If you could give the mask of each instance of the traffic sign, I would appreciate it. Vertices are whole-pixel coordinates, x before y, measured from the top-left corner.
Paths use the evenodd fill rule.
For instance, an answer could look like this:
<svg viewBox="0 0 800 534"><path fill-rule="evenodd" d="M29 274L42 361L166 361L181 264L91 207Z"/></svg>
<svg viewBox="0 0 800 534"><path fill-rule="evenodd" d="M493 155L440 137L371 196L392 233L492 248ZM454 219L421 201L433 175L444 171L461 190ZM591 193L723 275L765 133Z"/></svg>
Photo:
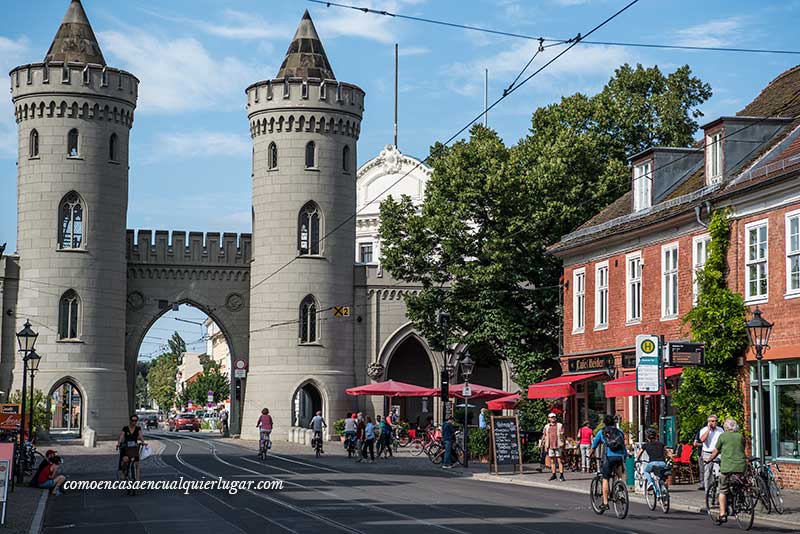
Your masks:
<svg viewBox="0 0 800 534"><path fill-rule="evenodd" d="M333 309L333 313L334 317L346 317L350 316L350 308L345 306L334 306Z"/></svg>
<svg viewBox="0 0 800 534"><path fill-rule="evenodd" d="M470 386L467 384L468 385L464 385L462 389L462 396L466 398L469 397L471 397L471 393L472 394Z"/></svg>
<svg viewBox="0 0 800 534"><path fill-rule="evenodd" d="M234 378L246 378L247 370L245 369L241 369L237 368L235 369L234 370Z"/></svg>
<svg viewBox="0 0 800 534"><path fill-rule="evenodd" d="M247 367L247 363L242 359L240 359L236 361L234 365L235 369L239 370L248 368Z"/></svg>
<svg viewBox="0 0 800 534"><path fill-rule="evenodd" d="M670 342L668 345L669 364L676 366L705 366L705 346L701 343Z"/></svg>
<svg viewBox="0 0 800 534"><path fill-rule="evenodd" d="M660 340L658 336L645 334L636 336L636 380L637 392L654 393L660 390L660 354L659 346Z"/></svg>
<svg viewBox="0 0 800 534"><path fill-rule="evenodd" d="M213 390L209 390L207 394L207 397L208 403L213 403L214 401L214 394Z"/></svg>

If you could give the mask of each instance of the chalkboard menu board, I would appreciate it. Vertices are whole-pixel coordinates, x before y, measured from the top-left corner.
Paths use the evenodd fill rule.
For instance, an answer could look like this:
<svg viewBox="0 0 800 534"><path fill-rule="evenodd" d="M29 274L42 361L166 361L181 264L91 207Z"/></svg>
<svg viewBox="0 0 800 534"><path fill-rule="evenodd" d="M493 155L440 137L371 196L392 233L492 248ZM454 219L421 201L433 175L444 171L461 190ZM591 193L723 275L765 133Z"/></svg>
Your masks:
<svg viewBox="0 0 800 534"><path fill-rule="evenodd" d="M511 465L516 468L518 465L522 473L522 465L521 448L518 417L513 416L511 417L491 417L491 426L492 462L496 473L499 465Z"/></svg>

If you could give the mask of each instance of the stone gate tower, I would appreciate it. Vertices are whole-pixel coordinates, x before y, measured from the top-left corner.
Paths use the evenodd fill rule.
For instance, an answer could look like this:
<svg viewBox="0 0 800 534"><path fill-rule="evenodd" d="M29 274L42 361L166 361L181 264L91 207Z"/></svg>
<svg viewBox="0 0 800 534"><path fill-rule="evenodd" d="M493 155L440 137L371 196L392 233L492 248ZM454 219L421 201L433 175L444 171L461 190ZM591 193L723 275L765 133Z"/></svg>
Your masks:
<svg viewBox="0 0 800 534"><path fill-rule="evenodd" d="M47 395L68 381L82 397L82 413L68 415L67 426L89 427L102 436L114 435L128 418L128 399L124 359L126 299L126 216L128 197L128 144L137 98L138 79L129 73L107 66L80 0L72 0L43 63L19 66L11 72L11 90L19 132L18 178L18 246L20 270L20 291L16 313L17 331L28 317L39 334L36 348L42 359L35 386ZM16 359L13 382L21 385L21 366Z"/></svg>
<svg viewBox="0 0 800 534"><path fill-rule="evenodd" d="M353 406L343 391L354 383L353 327L350 318L333 318L333 306L352 306L356 189L356 147L364 105L364 91L352 84L337 82L311 18L306 10L275 79L258 82L247 88L247 107L253 146L253 261L251 265L249 387L246 392L243 436L255 436L254 424L262 407L268 407L276 423L276 434L285 435L290 427L305 424L310 411L321 409L329 422Z"/></svg>

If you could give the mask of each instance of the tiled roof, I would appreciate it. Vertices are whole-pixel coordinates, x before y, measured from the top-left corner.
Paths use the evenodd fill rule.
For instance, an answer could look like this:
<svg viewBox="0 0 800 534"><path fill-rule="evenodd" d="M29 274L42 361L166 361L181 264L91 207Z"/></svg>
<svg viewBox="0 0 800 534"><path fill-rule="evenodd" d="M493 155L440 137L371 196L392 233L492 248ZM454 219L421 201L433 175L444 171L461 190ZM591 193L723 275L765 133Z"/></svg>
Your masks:
<svg viewBox="0 0 800 534"><path fill-rule="evenodd" d="M96 38L80 0L72 0L61 24L44 60L45 63L55 61L68 62L87 63L106 65L104 58Z"/></svg>
<svg viewBox="0 0 800 534"><path fill-rule="evenodd" d="M696 202L705 198L727 194L732 187L738 190L774 176L775 172L761 172L753 171L747 181L749 185L741 187L733 176L727 183L727 187L723 190L705 188L704 165L689 175L660 204L668 204L659 209L660 205L636 214L632 213L632 192L628 191L572 233L562 237L561 241L550 247L550 252L558 252L595 240L643 226L690 208L679 209L680 204ZM795 121L787 125L738 166L737 174L751 166L771 150L779 146L800 124L800 65L784 72L767 85L753 101L737 113L737 117L798 117ZM781 160L800 154L800 134L798 138L768 159Z"/></svg>
<svg viewBox="0 0 800 534"><path fill-rule="evenodd" d="M307 10L306 10L301 20L294 37L288 48L285 58L276 77L278 79L288 77L328 79L336 79L312 20Z"/></svg>

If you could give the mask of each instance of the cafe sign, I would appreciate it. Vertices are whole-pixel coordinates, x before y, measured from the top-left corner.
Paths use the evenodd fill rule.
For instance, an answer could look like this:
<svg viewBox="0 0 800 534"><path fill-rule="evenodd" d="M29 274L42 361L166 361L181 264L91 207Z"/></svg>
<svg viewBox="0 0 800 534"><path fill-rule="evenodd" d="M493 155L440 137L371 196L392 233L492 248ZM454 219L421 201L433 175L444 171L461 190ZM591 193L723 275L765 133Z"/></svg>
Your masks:
<svg viewBox="0 0 800 534"><path fill-rule="evenodd" d="M592 371L605 371L614 364L614 359L613 355L609 354L608 355L604 355L572 359L568 360L568 371L572 373Z"/></svg>

